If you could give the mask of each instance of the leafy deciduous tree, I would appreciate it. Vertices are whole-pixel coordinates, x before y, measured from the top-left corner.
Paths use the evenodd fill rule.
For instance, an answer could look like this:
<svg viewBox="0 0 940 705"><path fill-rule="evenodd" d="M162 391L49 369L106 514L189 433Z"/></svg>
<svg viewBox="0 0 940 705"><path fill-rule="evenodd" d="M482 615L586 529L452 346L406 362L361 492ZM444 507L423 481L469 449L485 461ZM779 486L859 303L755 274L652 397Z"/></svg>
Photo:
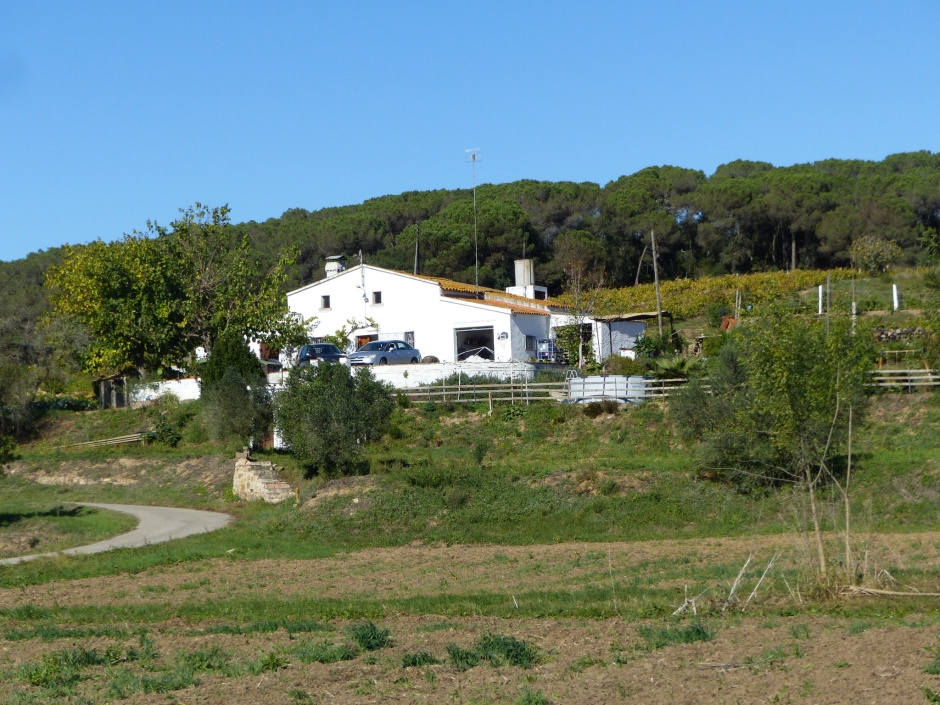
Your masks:
<svg viewBox="0 0 940 705"><path fill-rule="evenodd" d="M247 237L234 241L228 229L228 207L210 209L198 203L167 229L148 222L149 236L135 232L119 242L107 244L102 241L67 249L63 264L49 269L45 280L56 316L77 321L92 334L92 342L83 358L85 368L100 375L136 368L155 370L185 361L200 344L211 351L217 337L228 331L283 347L306 341L306 330L301 322L287 313L285 299L280 289L293 258L283 255L274 267L265 272L251 256Z"/></svg>
<svg viewBox="0 0 940 705"><path fill-rule="evenodd" d="M585 363L585 344L590 341L590 336L585 330L586 322L594 312L598 305L605 279L603 264L604 253L602 248L590 232L574 231L559 239L560 256L567 283L564 302L568 307L570 322L569 331L574 331L578 367L583 367ZM570 339L571 335L563 333L561 337L562 346ZM573 351L568 349L569 358Z"/></svg>
<svg viewBox="0 0 940 705"><path fill-rule="evenodd" d="M898 262L903 254L901 248L894 242L872 235L868 235L854 241L851 246L850 251L852 265L870 276L876 275L886 271L889 266Z"/></svg>
<svg viewBox="0 0 940 705"><path fill-rule="evenodd" d="M869 335L853 334L847 320L835 319L828 323L801 318L778 307L736 329L731 341L712 362L709 373L710 392L701 383L693 384L675 396L670 408L688 437L699 440L702 464L743 487L789 482L801 485L808 493L818 553L819 574L827 574L816 491L833 469L833 460L845 448L850 408L858 424L865 408L864 384L873 358Z"/></svg>
<svg viewBox="0 0 940 705"><path fill-rule="evenodd" d="M211 208L197 202L194 206L181 211L181 217L172 223L169 230L148 222L149 227L166 249L165 257L175 261L179 269L178 277L182 293L181 310L184 316L187 343L192 347L200 345L211 351L216 338L226 330L237 331L251 339L262 340L278 348L304 341L304 332L296 321L287 316L285 301L281 288L296 257L296 250L281 256L271 268L265 268L253 255L247 237L237 238L229 227L229 206Z"/></svg>
<svg viewBox="0 0 940 705"><path fill-rule="evenodd" d="M48 269L46 280L51 303L58 317L69 317L87 328L94 339L85 353L83 363L86 369L99 373L120 372L135 367L155 370L177 360L181 360L192 351L186 348L186 320L183 308L183 291L175 264L167 259L164 248L159 241L136 234L125 236L122 241L109 244L99 241L86 246L67 247L63 265Z"/></svg>

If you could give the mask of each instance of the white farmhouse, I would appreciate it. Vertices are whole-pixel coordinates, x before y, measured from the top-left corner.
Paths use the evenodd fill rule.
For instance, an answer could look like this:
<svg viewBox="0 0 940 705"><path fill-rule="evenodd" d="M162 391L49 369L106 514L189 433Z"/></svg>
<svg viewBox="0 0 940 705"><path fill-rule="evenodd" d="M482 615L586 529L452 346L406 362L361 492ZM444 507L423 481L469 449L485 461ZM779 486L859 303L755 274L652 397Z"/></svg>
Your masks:
<svg viewBox="0 0 940 705"><path fill-rule="evenodd" d="M350 348L357 348L371 340L404 340L420 350L422 357L433 356L444 362L455 362L479 358L501 362L536 359L537 340L550 338L551 327L568 323L564 309L548 304L546 288L533 285L531 259L516 262L517 286L505 292L444 279L407 273L364 264L346 270L339 258L328 258L325 278L287 294L288 308L306 321L317 320L313 336L329 335L353 322L358 326L350 335Z"/></svg>

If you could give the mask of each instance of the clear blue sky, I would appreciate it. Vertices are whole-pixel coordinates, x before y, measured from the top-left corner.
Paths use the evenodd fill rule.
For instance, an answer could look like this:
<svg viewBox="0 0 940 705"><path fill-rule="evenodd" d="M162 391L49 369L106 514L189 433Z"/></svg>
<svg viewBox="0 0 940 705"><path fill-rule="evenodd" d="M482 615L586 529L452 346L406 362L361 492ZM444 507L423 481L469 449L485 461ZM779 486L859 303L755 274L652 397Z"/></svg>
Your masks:
<svg viewBox="0 0 940 705"><path fill-rule="evenodd" d="M468 187L472 178L463 150L476 146L484 150L477 181L499 183L523 179L607 182L650 165L670 164L712 172L719 164L741 158L786 165L834 157L878 160L900 151L939 150L940 81L935 47L940 18L937 0L740 2L418 2L55 2L8 0L0 5L0 261L19 258L39 248L117 238L152 219L168 225L179 209L198 200L211 205L231 204L233 221L264 220L295 206L312 210L410 190Z"/></svg>

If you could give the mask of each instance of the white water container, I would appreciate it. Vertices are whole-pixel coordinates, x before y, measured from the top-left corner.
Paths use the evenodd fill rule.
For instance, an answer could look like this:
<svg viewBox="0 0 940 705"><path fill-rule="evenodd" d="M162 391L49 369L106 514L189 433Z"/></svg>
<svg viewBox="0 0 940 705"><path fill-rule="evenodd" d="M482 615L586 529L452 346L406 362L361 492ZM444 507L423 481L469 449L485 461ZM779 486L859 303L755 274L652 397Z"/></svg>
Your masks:
<svg viewBox="0 0 940 705"><path fill-rule="evenodd" d="M639 402L644 400L646 396L647 381L645 377L639 376L631 376L628 378L627 393L627 397L630 402Z"/></svg>

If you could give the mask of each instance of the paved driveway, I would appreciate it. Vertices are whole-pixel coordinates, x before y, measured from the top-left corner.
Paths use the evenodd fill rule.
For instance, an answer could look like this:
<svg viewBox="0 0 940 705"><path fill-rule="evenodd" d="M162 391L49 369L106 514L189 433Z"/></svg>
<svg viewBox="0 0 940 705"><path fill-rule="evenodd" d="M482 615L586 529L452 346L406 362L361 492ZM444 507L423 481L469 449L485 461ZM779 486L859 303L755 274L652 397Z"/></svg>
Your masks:
<svg viewBox="0 0 940 705"><path fill-rule="evenodd" d="M65 554L69 555L99 553L115 548L138 547L216 530L226 526L231 520L231 516L222 513L178 508L78 502L79 505L126 513L135 516L139 522L137 528L127 533L93 544L63 550L58 552L21 556L0 560L0 565L11 565L39 558Z"/></svg>

